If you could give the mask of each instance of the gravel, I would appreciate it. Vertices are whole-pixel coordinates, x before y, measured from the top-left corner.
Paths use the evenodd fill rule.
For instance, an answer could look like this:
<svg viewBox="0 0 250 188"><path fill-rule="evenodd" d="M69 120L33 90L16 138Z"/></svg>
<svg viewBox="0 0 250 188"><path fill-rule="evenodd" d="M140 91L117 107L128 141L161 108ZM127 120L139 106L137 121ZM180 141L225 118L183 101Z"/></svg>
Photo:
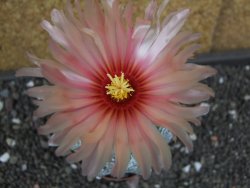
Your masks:
<svg viewBox="0 0 250 188"><path fill-rule="evenodd" d="M139 184L139 188L149 188L153 187L158 188L188 188L250 188L250 163L249 159L250 153L250 99L250 70L249 65L245 66L216 66L219 72L217 76L206 81L216 90L216 97L210 100L211 107L211 111L207 116L203 118L203 123L200 127L195 127L195 135L193 136L194 146L194 151L189 153L179 141L171 142L171 146L173 157L173 164L170 170L159 175L153 175L147 181L141 180ZM86 187L109 188L120 188L127 187L126 182L111 182L103 180L96 180L89 182L86 178L81 176L81 172L78 164L71 165L66 162L64 158L56 157L54 153L55 147L48 147L46 136L39 136L36 131L36 128L44 123L45 119L36 119L32 117L32 113L35 108L31 103L31 99L24 94L24 90L30 87L44 84L46 81L40 79L20 78L18 79L0 80L0 101L2 110L0 110L0 159L0 187L15 188L75 188Z"/></svg>

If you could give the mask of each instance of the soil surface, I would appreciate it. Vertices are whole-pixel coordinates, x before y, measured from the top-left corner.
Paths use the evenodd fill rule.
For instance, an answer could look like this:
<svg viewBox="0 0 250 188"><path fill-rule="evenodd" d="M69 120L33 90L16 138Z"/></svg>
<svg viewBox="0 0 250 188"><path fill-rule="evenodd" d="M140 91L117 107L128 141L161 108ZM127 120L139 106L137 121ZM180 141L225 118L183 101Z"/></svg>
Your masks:
<svg viewBox="0 0 250 188"><path fill-rule="evenodd" d="M250 66L215 66L218 70L218 75L208 80L208 84L216 91L216 97L210 100L211 107L211 111L207 116L203 118L203 124L199 127L195 127L196 136L192 136L194 143L194 151L188 154L182 143L178 141L171 143L173 159L173 164L170 170L159 175L153 175L146 181L140 179L139 188L231 188L250 188L250 125ZM45 81L37 79L24 78L0 80L0 188L82 188L94 187L101 188L122 188L128 187L124 181L119 183L100 180L95 180L89 183L86 178L81 176L79 165L71 165L66 162L64 158L56 157L54 153L55 148L48 147L46 137L38 135L36 131L37 127L43 124L44 120L36 119L32 118L32 113L35 108L31 103L31 99L26 96L24 90L35 85L42 85Z"/></svg>

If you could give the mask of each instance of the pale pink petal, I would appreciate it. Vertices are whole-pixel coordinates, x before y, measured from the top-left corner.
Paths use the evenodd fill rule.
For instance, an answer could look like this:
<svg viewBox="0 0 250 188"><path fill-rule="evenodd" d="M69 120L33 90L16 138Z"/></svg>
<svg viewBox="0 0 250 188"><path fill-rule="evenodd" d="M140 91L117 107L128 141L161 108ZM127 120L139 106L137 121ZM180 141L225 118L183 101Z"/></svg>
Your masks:
<svg viewBox="0 0 250 188"><path fill-rule="evenodd" d="M66 129L60 133L56 133L54 137L51 140L51 142L59 145L59 146L56 151L56 155L65 155L68 151L77 141L81 139L83 141L85 135L87 134L97 126L99 122L100 117L102 117L103 113L104 112L97 112L99 113L92 114L87 117L87 119L86 119L80 123Z"/></svg>
<svg viewBox="0 0 250 188"><path fill-rule="evenodd" d="M83 160L85 164L86 159L89 158L95 149L96 145L96 143L87 144L83 142L82 142L81 146L76 152L72 153L71 154L67 156L66 160L70 163L73 163L78 162ZM83 164L81 165L86 165L84 164Z"/></svg>
<svg viewBox="0 0 250 188"><path fill-rule="evenodd" d="M36 87L28 89L26 92L30 97L33 97L37 99L44 99L50 95L51 95L51 89L55 87L56 86L39 86L41 87Z"/></svg>
<svg viewBox="0 0 250 188"><path fill-rule="evenodd" d="M151 144L152 159L154 159L153 164L152 162L155 171L159 173L161 169L169 169L171 165L171 154L170 149L167 143L159 132L150 120L143 115L142 116L141 112L136 111L136 113L135 114L139 121L139 125L138 123L139 128L142 132L147 137L148 143L149 141L152 145ZM159 150L159 155L157 155L158 153Z"/></svg>
<svg viewBox="0 0 250 188"><path fill-rule="evenodd" d="M184 104L196 104L209 99L210 97L214 96L214 93L212 89L207 86L203 84L197 84L197 86L192 87L194 88L189 89L186 91L176 94L168 99L174 102L178 102Z"/></svg>
<svg viewBox="0 0 250 188"><path fill-rule="evenodd" d="M102 119L95 128L96 129L91 130L91 132L90 132L83 137L84 142L89 143L95 143L99 141L103 136L106 132L109 126L110 126L111 116L112 116L111 112L108 112L104 114L103 118L100 119Z"/></svg>
<svg viewBox="0 0 250 188"><path fill-rule="evenodd" d="M163 27L154 43L150 49L150 51L149 52L151 57L150 58L152 62L161 51L169 42L177 33L183 25L186 20L189 11L190 10L186 9L182 11L173 16L167 25Z"/></svg>
<svg viewBox="0 0 250 188"><path fill-rule="evenodd" d="M86 78L76 74L66 69L62 69L55 65L48 65L45 64L41 65L42 70L42 74L51 82L62 87L70 88L81 89L83 90L88 89L91 87L93 88L94 84L93 82Z"/></svg>
<svg viewBox="0 0 250 188"><path fill-rule="evenodd" d="M104 17L103 13L100 8L100 6L98 6L98 2L95 0L86 0L85 3L85 10L83 14L88 25L88 27L96 31L103 31L104 23Z"/></svg>
<svg viewBox="0 0 250 188"><path fill-rule="evenodd" d="M128 133L125 115L123 114L119 114L119 115L117 118L118 121L117 122L115 135L114 142L114 149L116 158L116 162L112 172L112 176L119 178L123 177L125 171L127 167L128 162L130 158L130 150L129 146Z"/></svg>
<svg viewBox="0 0 250 188"><path fill-rule="evenodd" d="M88 166L85 171L88 176L89 179L94 179L102 168L106 162L110 161L113 151L113 140L115 132L115 126L112 122L111 126L110 123L108 129L105 133L102 138L100 138L98 146L92 156L87 163L88 163Z"/></svg>
<svg viewBox="0 0 250 188"><path fill-rule="evenodd" d="M94 82L93 82L89 79L70 70L68 68L61 64L59 64L52 60L42 59L40 59L34 56L29 54L29 57L31 61L39 66L41 70L42 75L47 78L47 79L53 83L53 81L58 82L62 84L62 86L67 86L65 85L71 84L76 86L76 88L80 88L83 89L83 86L89 87L91 83L94 85ZM75 83L79 82L78 83L78 84Z"/></svg>
<svg viewBox="0 0 250 188"><path fill-rule="evenodd" d="M104 39L106 39L106 48L110 50L107 53L112 55L115 66L116 64L116 69L120 68L121 70L122 63L123 65L126 57L128 42L129 42L129 38L127 38L131 36L128 29L128 31L126 31L127 28L125 24L126 24L121 11L119 11L119 2L117 1L113 1L111 6L107 4L110 4L106 1L102 1L102 2L104 6L104 11L106 12L105 19L104 24L105 22L105 27L104 31L106 35L105 35Z"/></svg>
<svg viewBox="0 0 250 188"><path fill-rule="evenodd" d="M68 44L63 32L58 28L56 26L52 26L51 23L47 22L49 21L44 20L41 24L44 29L49 33L52 39L61 45L67 48L68 48Z"/></svg>
<svg viewBox="0 0 250 188"><path fill-rule="evenodd" d="M84 143L83 147L87 147L88 145L93 147L96 149L90 149L91 153L87 154L84 154L88 156L82 159L82 174L89 177L88 178L89 180L93 179L101 169L105 162L107 162L112 159L111 158L113 151L113 142L115 131L115 126L116 118L113 117L108 128L108 129L102 139L97 142L96 144L94 143ZM76 160L78 157L78 161L80 159L80 155L77 154L79 153L75 153L68 157L70 159ZM78 152L82 152L81 147L80 149L81 151ZM87 148L85 151L88 152Z"/></svg>
<svg viewBox="0 0 250 188"><path fill-rule="evenodd" d="M201 35L198 33L192 34L189 32L183 32L179 34L170 42L170 43L169 47L173 53L174 54L176 54L182 47L191 42L195 41L199 39ZM193 49L193 47L192 46L188 46L185 48L189 48ZM192 55L192 50L191 53Z"/></svg>
<svg viewBox="0 0 250 188"><path fill-rule="evenodd" d="M75 125L83 121L97 110L95 108L91 106L76 111L64 112L60 112L56 113L50 117L46 124L38 129L39 134L42 134L47 135L51 133L55 133L63 130L67 128L73 127Z"/></svg>
<svg viewBox="0 0 250 188"><path fill-rule="evenodd" d="M94 33L96 32L87 28L84 28L83 31L87 34L92 37L96 45L100 51L101 54L104 60L105 65L108 61L107 53L102 40L97 33Z"/></svg>
<svg viewBox="0 0 250 188"><path fill-rule="evenodd" d="M186 131L180 126L175 124L171 124L165 116L166 116L166 113L165 113L159 109L147 106L148 107L141 107L144 109L143 111L146 116L156 125L167 128L170 131L180 139L186 146L191 152L193 148L193 146L192 142Z"/></svg>
<svg viewBox="0 0 250 188"><path fill-rule="evenodd" d="M162 51L157 57L154 62L150 65L150 69L148 69L143 73L145 76L154 74L156 71L158 75L160 71L161 72L166 75L182 68L181 66L185 63L187 59L193 56L194 51L198 49L199 45L190 45L185 48L180 52L182 53L178 53L182 46L186 45L186 44L198 39L200 36L200 34L190 34L190 32L183 32L176 35L176 37L171 40L168 45L166 45Z"/></svg>
<svg viewBox="0 0 250 188"><path fill-rule="evenodd" d="M157 1L155 0L151 0L149 4L145 10L145 16L144 16L146 20L153 20L155 16L157 8Z"/></svg>
<svg viewBox="0 0 250 188"><path fill-rule="evenodd" d="M174 61L176 65L176 67L180 68L186 61L194 55L194 52L198 50L201 46L197 44L194 44L190 46L185 48L175 57L174 56Z"/></svg>
<svg viewBox="0 0 250 188"><path fill-rule="evenodd" d="M181 48L188 43L198 39L200 36L200 34L191 34L188 32L183 32L179 34L169 42L169 44L165 46L161 53L159 54L158 55L153 64L151 64L151 68L149 69L151 72L156 71L160 70L158 69L165 70L168 72L180 69L180 65L184 64L188 58L192 57L194 52L199 48L199 45L189 46L185 47L185 52L188 48L188 55L184 55L183 53L178 54ZM182 63L179 62L181 61Z"/></svg>
<svg viewBox="0 0 250 188"><path fill-rule="evenodd" d="M80 109L87 106L96 104L101 100L99 99L94 98L90 98L83 100L69 99L61 97L54 96L44 101L33 101L34 104L40 107L34 112L34 114L37 117L42 117L56 112L63 111L79 110Z"/></svg>
<svg viewBox="0 0 250 188"><path fill-rule="evenodd" d="M184 118L193 117L199 117L205 115L206 115L209 110L210 107L207 105L200 104L195 106L186 106L182 105L174 104L170 102L166 102L165 105L162 105L161 108L164 108L168 113L176 115Z"/></svg>
<svg viewBox="0 0 250 188"><path fill-rule="evenodd" d="M170 0L163 0L161 4L158 9L157 14L157 19L159 20L161 15L166 7L169 1Z"/></svg>
<svg viewBox="0 0 250 188"><path fill-rule="evenodd" d="M212 68L207 66L197 66L197 67L189 71L185 70L176 71L171 74L164 75L162 74L156 74L152 75L149 81L145 86L148 85L149 89L150 89L149 94L160 95L165 94L165 95L173 93L179 91L176 89L179 89L183 91L189 88L194 85L199 81L216 74L216 70Z"/></svg>
<svg viewBox="0 0 250 188"><path fill-rule="evenodd" d="M102 1L103 6L106 13L104 17L104 31L106 35L105 38L107 42L108 40L108 44L107 48L110 52L113 61L119 60L118 59L118 48L117 44L116 29L116 23L114 15L113 8L111 7L110 6L107 1ZM114 2L114 4L118 4L116 3Z"/></svg>
<svg viewBox="0 0 250 188"><path fill-rule="evenodd" d="M127 117L128 121L127 129L128 131L129 145L131 149L131 151L139 165L139 167L141 171L141 173L144 179L146 179L150 176L151 172L151 162L152 164L151 154L149 149L139 129L138 129L138 120L133 117ZM133 115L129 115L127 116L131 116ZM133 126L136 125L137 125L137 126Z"/></svg>
<svg viewBox="0 0 250 188"><path fill-rule="evenodd" d="M98 174L108 160L111 160L112 152L112 144L111 146L109 140L108 140L104 138L98 145L96 149L89 159L88 160L87 162L83 161L83 165L85 162L86 166L82 166L82 174L87 176L89 181L95 179ZM106 136L108 136L107 134ZM109 145L106 145L107 144Z"/></svg>
<svg viewBox="0 0 250 188"><path fill-rule="evenodd" d="M174 83L189 80L187 81L197 82L201 80L205 79L215 74L217 72L212 67L206 66L195 66L197 67L193 67L193 69L189 70L179 70L171 73L167 75L159 74L158 75L156 74L152 75L150 79L152 79L152 81L148 83L151 84L155 86L162 85L160 84Z"/></svg>
<svg viewBox="0 0 250 188"><path fill-rule="evenodd" d="M89 90L79 90L75 89L67 90L67 88L60 87L56 86L39 86L41 87L36 87L28 89L26 92L29 96L36 98L40 100L46 100L50 97L56 96L65 97L71 99L81 99L93 97L100 97L100 94L94 92Z"/></svg>
<svg viewBox="0 0 250 188"><path fill-rule="evenodd" d="M39 68L32 68L28 67L26 68L22 68L16 71L16 72L15 76L20 77L24 76L35 77L44 77L41 72L41 69Z"/></svg>
<svg viewBox="0 0 250 188"><path fill-rule="evenodd" d="M92 40L89 36L85 36L80 30L65 17L64 13L57 10L53 10L51 14L52 18L53 23L54 22L55 26L49 26L50 30L46 27L48 31L52 36L53 39L65 48L78 60L86 63L97 72L101 71L98 69L97 64L101 65L100 64L101 59L99 58L101 57L97 47L94 44ZM55 37L59 37L58 36L54 36L60 31L62 36L60 36L60 38L64 38L65 42L64 41L65 44L60 43ZM50 24L46 21L45 22L47 27ZM57 33L52 33L55 32Z"/></svg>
<svg viewBox="0 0 250 188"><path fill-rule="evenodd" d="M57 44L53 41L50 41L50 43L49 47L52 54L55 59L59 62L64 65L71 70L76 72L77 73L89 78L93 80L94 79L96 75L96 71L89 66L88 65L84 59L80 59L74 56L73 55L62 48Z"/></svg>
<svg viewBox="0 0 250 188"><path fill-rule="evenodd" d="M79 28L79 27L86 26L84 23L79 21L75 16L75 11L72 6L72 4L70 0L67 0L66 3L65 11L66 17L68 17L69 20L73 23ZM76 3L76 0L75 1Z"/></svg>
<svg viewBox="0 0 250 188"><path fill-rule="evenodd" d="M124 20L125 18L125 22L127 25L127 32L130 33L132 31L133 23L132 24L133 20L132 22L133 14L133 8L131 0L129 0L124 10L123 14Z"/></svg>

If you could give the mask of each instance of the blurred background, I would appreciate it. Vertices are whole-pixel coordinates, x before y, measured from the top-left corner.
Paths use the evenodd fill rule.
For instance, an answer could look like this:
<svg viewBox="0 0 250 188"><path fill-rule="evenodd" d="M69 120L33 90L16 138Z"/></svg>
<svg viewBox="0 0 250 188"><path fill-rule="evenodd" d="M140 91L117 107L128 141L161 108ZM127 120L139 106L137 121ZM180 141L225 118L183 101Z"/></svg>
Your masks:
<svg viewBox="0 0 250 188"><path fill-rule="evenodd" d="M203 120L203 125L195 128L196 135L192 138L195 144L194 152L188 153L180 142L170 142L173 155L173 165L170 171L158 176L153 175L148 181L141 181L138 187L149 188L153 187L158 188L162 187L173 188L177 187L208 188L250 188L250 164L249 160L250 152L250 57L250 0L171 0L164 15L182 8L191 8L191 14L183 29L203 34L199 42L203 47L198 53L198 58L192 61L213 65L218 71L217 76L208 80L208 84L216 91L216 97L210 101L211 111ZM48 35L40 26L40 22L44 19L50 19L50 13L53 8L63 9L65 5L65 0L51 0L47 1L35 0L0 0L0 140L0 187L30 187L34 188L45 187L61 187L98 187L102 188L111 187L126 187L125 183L106 182L102 180L90 182L80 175L80 170L77 165L68 165L63 158L59 158L54 155L54 148L49 148L47 144L47 138L40 136L36 133L36 127L42 124L44 120L37 120L32 117L33 106L30 99L24 93L25 89L46 83L46 81L38 79L23 78L15 79L12 72L18 68L31 65L26 56L26 52L31 52L40 57L50 57L47 49ZM149 0L136 0L132 2L136 5L136 14L142 14ZM128 1L122 0L123 3Z"/></svg>

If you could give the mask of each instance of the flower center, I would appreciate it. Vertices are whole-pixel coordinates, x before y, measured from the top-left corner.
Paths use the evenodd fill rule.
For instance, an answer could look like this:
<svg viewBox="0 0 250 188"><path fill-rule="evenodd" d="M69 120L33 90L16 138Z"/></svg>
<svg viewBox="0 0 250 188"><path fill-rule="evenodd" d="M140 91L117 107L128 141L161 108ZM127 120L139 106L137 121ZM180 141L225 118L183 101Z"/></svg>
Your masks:
<svg viewBox="0 0 250 188"><path fill-rule="evenodd" d="M118 77L116 74L114 78L109 74L107 74L107 75L111 81L111 83L106 85L105 87L107 90L106 94L109 95L118 102L122 101L122 100L126 99L133 94L130 93L134 92L134 90L129 83L129 80L124 78L124 73L121 73L121 76Z"/></svg>

